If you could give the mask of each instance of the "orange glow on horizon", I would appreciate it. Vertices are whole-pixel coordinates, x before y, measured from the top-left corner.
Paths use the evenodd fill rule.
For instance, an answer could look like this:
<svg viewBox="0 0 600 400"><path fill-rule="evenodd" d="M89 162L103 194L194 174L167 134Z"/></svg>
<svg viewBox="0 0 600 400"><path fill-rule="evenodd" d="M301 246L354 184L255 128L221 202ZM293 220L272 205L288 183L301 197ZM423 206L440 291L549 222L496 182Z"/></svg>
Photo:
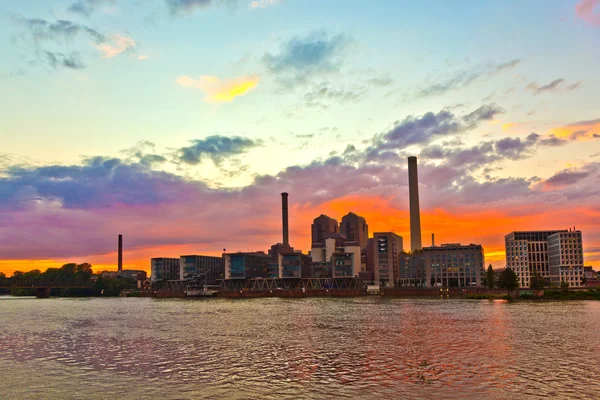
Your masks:
<svg viewBox="0 0 600 400"><path fill-rule="evenodd" d="M423 246L431 245L431 233L435 233L436 246L444 243L481 244L484 248L487 265L492 264L494 268L503 267L505 262L504 235L517 230L534 230L551 229L569 226L574 211L566 212L560 209L549 212L538 211L534 206L512 208L510 213L498 210L489 210L465 206L459 209L448 210L442 209L422 210L421 217ZM340 221L343 215L353 212L365 218L369 227L369 233L393 231L403 237L405 250L410 246L408 210L397 208L394 197L381 197L370 195L348 195L317 206L292 204L290 212L290 244L306 253L310 250L310 225L313 219L323 213ZM133 248L124 248L124 269L150 270L150 257L177 257L188 254L199 254L220 256L226 246L228 252L267 250L272 244L281 241L279 219L262 221L265 234L246 237L232 237L230 242L217 246L213 243L174 244ZM17 270L24 271L59 267L68 262L90 262L95 272L106 270L113 271L117 269L117 254L116 251L105 254L75 257L64 260L0 260L0 270L8 275ZM588 222L580 227L584 233L592 228L600 216L598 210L576 209L577 215L585 215ZM598 254L584 253L586 266L600 261ZM239 221L254 226L260 221Z"/></svg>

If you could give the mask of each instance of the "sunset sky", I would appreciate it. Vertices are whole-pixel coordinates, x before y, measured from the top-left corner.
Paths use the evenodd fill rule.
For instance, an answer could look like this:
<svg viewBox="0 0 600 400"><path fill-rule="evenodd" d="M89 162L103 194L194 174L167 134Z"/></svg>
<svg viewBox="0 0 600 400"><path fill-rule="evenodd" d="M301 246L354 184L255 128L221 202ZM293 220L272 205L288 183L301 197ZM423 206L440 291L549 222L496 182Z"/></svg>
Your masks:
<svg viewBox="0 0 600 400"><path fill-rule="evenodd" d="M565 229L574 226L583 232L585 264L600 267L600 0L405 1L293 0L22 0L0 4L0 271L43 269L69 262L91 262L96 271L116 269L117 234L124 234L126 268L149 269L149 258L266 249L281 239L280 192L290 192L290 243L298 249L310 250L310 222L322 213L338 219L350 211L366 217L370 232L395 231L409 244L407 156L418 156L423 239L427 246L434 231L437 243L483 244L487 263L504 267L504 235L514 230Z"/></svg>

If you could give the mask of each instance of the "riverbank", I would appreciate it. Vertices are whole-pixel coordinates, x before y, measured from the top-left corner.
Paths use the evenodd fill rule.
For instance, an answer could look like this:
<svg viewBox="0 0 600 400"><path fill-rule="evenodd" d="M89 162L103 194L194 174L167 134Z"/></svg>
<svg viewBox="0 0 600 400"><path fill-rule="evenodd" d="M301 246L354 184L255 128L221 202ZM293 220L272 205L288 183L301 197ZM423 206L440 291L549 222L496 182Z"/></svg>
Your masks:
<svg viewBox="0 0 600 400"><path fill-rule="evenodd" d="M535 293L523 293L516 295L512 293L507 294L506 292L502 294L496 293L490 293L472 294L465 297L467 299L486 299L493 300L500 299L512 301L536 301L561 300L565 301L572 300L600 300L600 289L594 288L593 289L572 291L566 290L545 290L537 296Z"/></svg>

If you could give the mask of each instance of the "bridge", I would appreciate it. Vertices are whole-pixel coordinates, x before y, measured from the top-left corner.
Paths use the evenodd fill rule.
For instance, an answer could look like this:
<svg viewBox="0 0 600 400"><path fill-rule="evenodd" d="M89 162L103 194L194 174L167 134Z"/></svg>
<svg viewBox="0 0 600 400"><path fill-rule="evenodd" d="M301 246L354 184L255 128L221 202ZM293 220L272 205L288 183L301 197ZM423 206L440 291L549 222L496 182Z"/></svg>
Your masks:
<svg viewBox="0 0 600 400"><path fill-rule="evenodd" d="M9 289L13 288L20 289L30 289L35 290L36 296L38 298L46 298L50 297L52 289L91 289L94 285L92 281L80 282L46 282L31 280L33 281L12 281L11 279L7 279L0 282L0 289Z"/></svg>

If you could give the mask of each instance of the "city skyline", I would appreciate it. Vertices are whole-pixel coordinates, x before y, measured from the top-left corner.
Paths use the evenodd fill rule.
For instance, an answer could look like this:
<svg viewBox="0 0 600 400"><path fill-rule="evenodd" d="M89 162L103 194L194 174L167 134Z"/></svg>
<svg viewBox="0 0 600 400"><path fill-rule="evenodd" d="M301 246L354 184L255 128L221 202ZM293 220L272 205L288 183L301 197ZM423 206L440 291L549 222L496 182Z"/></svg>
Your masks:
<svg viewBox="0 0 600 400"><path fill-rule="evenodd" d="M158 0L144 3L104 0L65 0L43 5L31 0L1 6L0 49L7 58L0 70L0 143L0 272L58 266L70 261L90 262L97 269L117 270L116 236L122 233L125 239L124 268L149 269L149 258L263 249L281 241L280 192L289 192L289 245L309 251L312 221L322 213L339 220L350 211L366 219L370 232L395 232L410 244L407 156L418 156L422 244L426 247L433 232L438 243L482 244L487 264L505 266L505 236L511 232L575 227L583 232L584 263L596 267L600 259L600 144L599 81L593 65L600 65L599 1L490 2L473 7L466 2L432 5L382 1L379 6L343 2ZM404 16L400 25L391 15Z"/></svg>

